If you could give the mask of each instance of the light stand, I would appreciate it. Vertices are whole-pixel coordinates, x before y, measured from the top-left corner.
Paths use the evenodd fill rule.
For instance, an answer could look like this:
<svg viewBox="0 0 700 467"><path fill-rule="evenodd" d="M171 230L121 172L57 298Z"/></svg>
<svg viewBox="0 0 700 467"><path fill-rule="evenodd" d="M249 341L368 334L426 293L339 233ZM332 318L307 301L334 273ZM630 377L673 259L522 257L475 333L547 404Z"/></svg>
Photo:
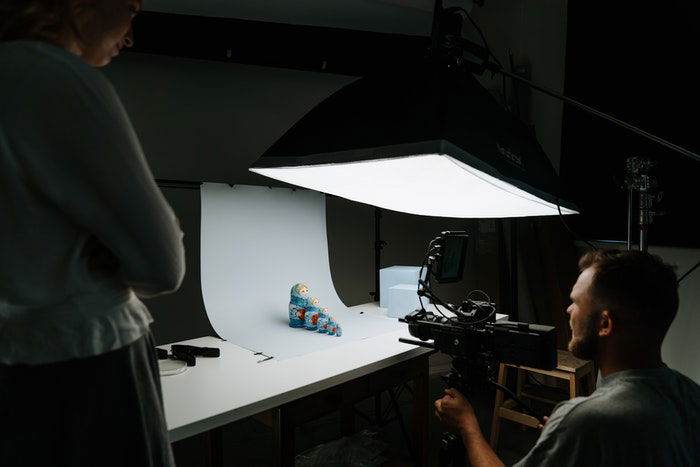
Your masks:
<svg viewBox="0 0 700 467"><path fill-rule="evenodd" d="M637 197L639 240L639 251L647 251L648 247L648 234L651 224L656 213L653 205L656 200L656 196L653 192L657 185L655 178L651 176L650 171L656 164L650 158L636 157L631 157L626 160L626 173L625 182L627 187L628 197L628 211L627 216L628 224L627 249L632 251L633 245L632 241L635 205L635 193Z"/></svg>
<svg viewBox="0 0 700 467"><path fill-rule="evenodd" d="M632 243L634 219L634 203L635 193L637 194L639 215L638 223L639 235L639 251L648 251L648 235L654 214L653 205L656 197L652 189L656 187L656 180L649 173L650 169L656 164L649 159L638 157L629 157L626 163L626 180L628 195L628 211L627 215L628 229L627 249L632 250ZM520 76L509 72L494 64L490 64L486 67L493 71L507 76L541 92L615 124L668 148L676 152L700 162L700 155L625 122L549 89L538 85Z"/></svg>

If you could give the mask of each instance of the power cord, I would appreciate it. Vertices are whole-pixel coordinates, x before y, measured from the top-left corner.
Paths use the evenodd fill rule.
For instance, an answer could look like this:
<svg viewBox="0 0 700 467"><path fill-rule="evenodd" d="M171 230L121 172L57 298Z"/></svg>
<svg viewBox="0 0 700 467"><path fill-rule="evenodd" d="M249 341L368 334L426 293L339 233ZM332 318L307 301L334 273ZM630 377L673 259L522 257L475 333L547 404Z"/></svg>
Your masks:
<svg viewBox="0 0 700 467"><path fill-rule="evenodd" d="M557 207L560 219L562 223L566 229L571 235L574 239L583 241L594 251L598 250L598 248L590 242L578 236L568 225L565 220L561 211L560 203L558 198L556 198Z"/></svg>
<svg viewBox="0 0 700 467"><path fill-rule="evenodd" d="M699 262L696 264L678 279L677 283L679 283L689 275L696 269L700 266L700 262Z"/></svg>

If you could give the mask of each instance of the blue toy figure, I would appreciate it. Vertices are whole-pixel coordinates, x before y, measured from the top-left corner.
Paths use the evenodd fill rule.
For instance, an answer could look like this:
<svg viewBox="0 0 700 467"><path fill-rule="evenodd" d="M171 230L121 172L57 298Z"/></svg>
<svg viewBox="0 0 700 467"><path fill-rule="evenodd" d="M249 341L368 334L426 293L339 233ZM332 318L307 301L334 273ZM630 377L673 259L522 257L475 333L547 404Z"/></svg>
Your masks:
<svg viewBox="0 0 700 467"><path fill-rule="evenodd" d="M321 308L319 305L319 299L315 297L309 299L310 290L305 284L297 283L292 287L289 308L289 326L295 328L304 328L331 335L340 336L342 332L339 325L334 318L329 313L327 308Z"/></svg>
<svg viewBox="0 0 700 467"><path fill-rule="evenodd" d="M337 324L334 317L333 316L329 316L328 320L327 331L328 335L334 335L336 334Z"/></svg>
<svg viewBox="0 0 700 467"><path fill-rule="evenodd" d="M336 337L341 337L342 335L342 330L340 325L338 323L336 330Z"/></svg>
<svg viewBox="0 0 700 467"><path fill-rule="evenodd" d="M317 330L318 326L319 313L321 312L321 308L319 306L319 298L314 297L309 299L305 315L305 326L307 330Z"/></svg>
<svg viewBox="0 0 700 467"><path fill-rule="evenodd" d="M318 316L317 327L317 331L321 333L327 333L329 316L327 308L322 308Z"/></svg>
<svg viewBox="0 0 700 467"><path fill-rule="evenodd" d="M308 301L309 293L308 287L301 283L297 283L292 287L289 308L289 326L295 328L301 328L305 327L305 315Z"/></svg>

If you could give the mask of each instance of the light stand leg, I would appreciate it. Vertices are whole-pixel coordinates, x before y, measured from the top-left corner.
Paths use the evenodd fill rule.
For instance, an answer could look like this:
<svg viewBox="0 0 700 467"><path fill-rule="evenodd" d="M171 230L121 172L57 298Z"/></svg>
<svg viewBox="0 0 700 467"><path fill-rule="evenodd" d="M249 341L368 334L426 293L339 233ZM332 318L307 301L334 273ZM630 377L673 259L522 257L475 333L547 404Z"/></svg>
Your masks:
<svg viewBox="0 0 700 467"><path fill-rule="evenodd" d="M375 292L369 294L374 296L374 301L380 302L380 279L381 255L382 247L388 243L381 239L381 224L382 212L381 208L375 207L375 241L374 245L375 253Z"/></svg>
<svg viewBox="0 0 700 467"><path fill-rule="evenodd" d="M627 250L630 251L632 250L632 226L634 222L634 189L631 184L628 187L628 203L627 226Z"/></svg>
<svg viewBox="0 0 700 467"><path fill-rule="evenodd" d="M640 217L639 222L640 238L639 247L640 251L647 251L648 247L648 232L652 219L652 197L649 192L651 181L647 174L642 175L643 183L640 188L639 201L639 215Z"/></svg>

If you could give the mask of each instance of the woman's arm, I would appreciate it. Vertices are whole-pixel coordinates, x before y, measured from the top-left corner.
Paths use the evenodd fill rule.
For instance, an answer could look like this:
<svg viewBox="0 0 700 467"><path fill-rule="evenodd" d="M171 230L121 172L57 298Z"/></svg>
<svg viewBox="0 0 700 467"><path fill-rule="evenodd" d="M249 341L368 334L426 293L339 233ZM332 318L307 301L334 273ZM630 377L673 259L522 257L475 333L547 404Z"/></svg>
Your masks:
<svg viewBox="0 0 700 467"><path fill-rule="evenodd" d="M178 289L184 274L184 253L182 235L173 212L156 185L132 126L120 101L112 87L99 71L70 60L62 62L58 59L41 63L29 76L22 91L32 96L25 100L18 98L12 108L13 119L18 126L15 132L34 131L36 138L21 138L24 172L37 190L66 215L67 220L79 225L91 233L116 257L124 283L141 296L152 296ZM42 105L23 105L28 101Z"/></svg>

